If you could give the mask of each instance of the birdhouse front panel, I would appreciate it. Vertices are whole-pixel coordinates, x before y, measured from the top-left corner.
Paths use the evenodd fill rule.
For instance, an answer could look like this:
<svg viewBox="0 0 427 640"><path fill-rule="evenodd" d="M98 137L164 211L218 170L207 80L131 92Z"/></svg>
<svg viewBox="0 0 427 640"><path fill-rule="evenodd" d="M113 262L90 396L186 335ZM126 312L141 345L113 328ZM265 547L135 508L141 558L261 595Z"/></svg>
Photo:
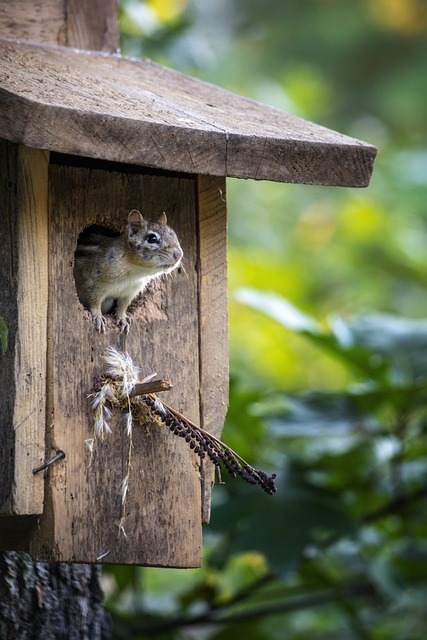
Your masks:
<svg viewBox="0 0 427 640"><path fill-rule="evenodd" d="M150 375L171 381L172 389L161 396L167 403L195 423L220 434L227 404L226 305L225 204L223 179L198 176L144 173L142 169L51 154L48 170L47 208L48 228L47 267L48 274L47 341L46 373L46 416L44 437L30 448L31 468L58 457L47 469L34 476L27 467L27 483L44 482L44 501L29 535L28 548L34 559L52 561L127 563L156 566L191 567L201 565L201 523L208 518L212 465L202 462L185 441L152 420L132 420L124 407L105 409L103 428L96 427L97 413L93 401L97 386L110 365L105 358L113 351L128 359L140 383ZM165 220L176 233L184 255L177 268L155 280L131 304L127 312L131 326L118 326L114 312L104 314L105 322L100 331L89 310L79 299L75 267L82 246L85 252L93 249L88 239L102 235L111 239L129 231L128 215L136 209L144 219L153 221L161 234ZM154 244L158 241L156 232L147 239ZM182 257L176 249L175 259Z"/></svg>

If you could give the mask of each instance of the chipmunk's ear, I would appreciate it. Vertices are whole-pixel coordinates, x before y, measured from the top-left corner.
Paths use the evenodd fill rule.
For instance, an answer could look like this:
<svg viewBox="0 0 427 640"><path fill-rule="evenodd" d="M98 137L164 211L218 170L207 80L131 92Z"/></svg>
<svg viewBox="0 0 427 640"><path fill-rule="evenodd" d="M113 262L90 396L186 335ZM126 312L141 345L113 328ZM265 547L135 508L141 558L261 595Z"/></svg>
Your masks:
<svg viewBox="0 0 427 640"><path fill-rule="evenodd" d="M131 236L135 234L140 230L143 225L144 221L143 217L139 211L135 209L130 211L128 218L128 235Z"/></svg>
<svg viewBox="0 0 427 640"><path fill-rule="evenodd" d="M129 224L136 224L134 223L141 225L144 221L143 217L139 211L135 209L131 210L128 216L128 220Z"/></svg>
<svg viewBox="0 0 427 640"><path fill-rule="evenodd" d="M158 224L162 225L163 226L167 224L167 217L165 211L164 213L163 211L158 220Z"/></svg>

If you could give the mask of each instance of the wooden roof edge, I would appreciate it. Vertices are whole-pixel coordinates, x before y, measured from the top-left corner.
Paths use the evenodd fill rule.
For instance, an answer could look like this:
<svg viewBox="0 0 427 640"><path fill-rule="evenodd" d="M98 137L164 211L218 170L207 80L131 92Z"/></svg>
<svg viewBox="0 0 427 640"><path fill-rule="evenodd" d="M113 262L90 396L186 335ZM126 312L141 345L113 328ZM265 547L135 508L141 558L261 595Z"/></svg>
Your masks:
<svg viewBox="0 0 427 640"><path fill-rule="evenodd" d="M284 182L363 187L369 184L376 153L374 146L312 123L149 61L103 52L93 52L0 38L0 136L13 142L57 152L186 173L195 173ZM66 73L61 74L66 60Z"/></svg>

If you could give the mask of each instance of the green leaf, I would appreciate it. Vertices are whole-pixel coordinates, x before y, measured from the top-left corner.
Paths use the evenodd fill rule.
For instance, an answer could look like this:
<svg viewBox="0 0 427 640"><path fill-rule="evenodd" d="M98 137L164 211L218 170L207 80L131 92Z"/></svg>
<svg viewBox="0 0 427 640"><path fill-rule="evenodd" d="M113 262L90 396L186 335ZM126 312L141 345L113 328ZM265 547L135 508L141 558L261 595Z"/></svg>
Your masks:
<svg viewBox="0 0 427 640"><path fill-rule="evenodd" d="M214 634L210 636L210 640L236 640L238 637L247 640L271 640L271 633L262 628L262 621L261 623L255 620L249 620L247 621L241 621L231 624L225 626Z"/></svg>
<svg viewBox="0 0 427 640"><path fill-rule="evenodd" d="M238 486L235 494L222 504L213 509L211 527L215 529L227 530L233 529L230 553L236 552L257 550L265 555L274 571L286 575L297 568L302 560L305 549L316 542L318 535L345 534L353 531L353 522L335 494L303 484L298 476L290 472L282 480L274 497L268 497L257 493L255 487Z"/></svg>
<svg viewBox="0 0 427 640"><path fill-rule="evenodd" d="M2 352L5 353L7 349L8 333L8 328L3 318L0 315L0 344Z"/></svg>
<svg viewBox="0 0 427 640"><path fill-rule="evenodd" d="M230 403L226 418L225 432L227 445L239 453L240 456L250 463L255 460L260 451L264 449L266 433L268 429L266 425L259 417L252 412L252 407L261 399L261 392L258 390L248 389L238 384L235 378L231 376L230 383Z"/></svg>
<svg viewBox="0 0 427 640"><path fill-rule="evenodd" d="M321 348L342 360L349 366L356 368L370 378L375 379L382 379L384 375L383 361L373 361L370 351L354 342L351 332L343 321L334 320L333 328L329 333L322 331L320 326L314 319L300 311L290 303L276 294L250 289L241 289L236 293L238 300L263 313L279 323L286 328L305 336Z"/></svg>
<svg viewBox="0 0 427 640"><path fill-rule="evenodd" d="M240 288L235 294L238 301L262 312L292 331L302 332L306 332L312 335L318 335L321 331L320 325L311 317L301 311L286 299L274 293L263 292L248 288Z"/></svg>
<svg viewBox="0 0 427 640"><path fill-rule="evenodd" d="M415 320L384 314L371 315L359 317L348 325L348 331L354 344L358 344L369 351L376 360L387 363L392 384L398 386L413 384L427 379L427 320Z"/></svg>
<svg viewBox="0 0 427 640"><path fill-rule="evenodd" d="M363 407L363 396L358 394L342 393L325 393L313 392L303 395L295 396L276 394L271 398L266 398L264 402L257 403L256 408L257 413L265 418L270 426L272 435L283 437L307 437L331 435L348 432L355 429L359 430L362 424L365 429L375 426L376 422L371 414L367 413Z"/></svg>
<svg viewBox="0 0 427 640"><path fill-rule="evenodd" d="M329 331L322 331L319 324L312 318L303 313L286 300L276 294L250 289L241 289L236 294L239 301L265 314L288 329L301 334L317 344L321 348L338 357L349 365L364 373L367 378L388 386L397 387L414 384L427 379L427 320L413 320L385 314L378 314L360 317L348 322L337 316L329 320Z"/></svg>

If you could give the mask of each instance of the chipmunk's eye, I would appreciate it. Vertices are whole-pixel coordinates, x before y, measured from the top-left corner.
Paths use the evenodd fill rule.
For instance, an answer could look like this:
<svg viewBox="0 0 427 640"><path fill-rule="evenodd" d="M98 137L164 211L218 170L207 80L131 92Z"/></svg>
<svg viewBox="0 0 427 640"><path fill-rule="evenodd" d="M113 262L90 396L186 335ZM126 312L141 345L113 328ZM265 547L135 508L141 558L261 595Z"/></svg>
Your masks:
<svg viewBox="0 0 427 640"><path fill-rule="evenodd" d="M156 232L151 232L147 233L144 239L144 240L150 244L159 244L160 240L160 234L159 234Z"/></svg>

